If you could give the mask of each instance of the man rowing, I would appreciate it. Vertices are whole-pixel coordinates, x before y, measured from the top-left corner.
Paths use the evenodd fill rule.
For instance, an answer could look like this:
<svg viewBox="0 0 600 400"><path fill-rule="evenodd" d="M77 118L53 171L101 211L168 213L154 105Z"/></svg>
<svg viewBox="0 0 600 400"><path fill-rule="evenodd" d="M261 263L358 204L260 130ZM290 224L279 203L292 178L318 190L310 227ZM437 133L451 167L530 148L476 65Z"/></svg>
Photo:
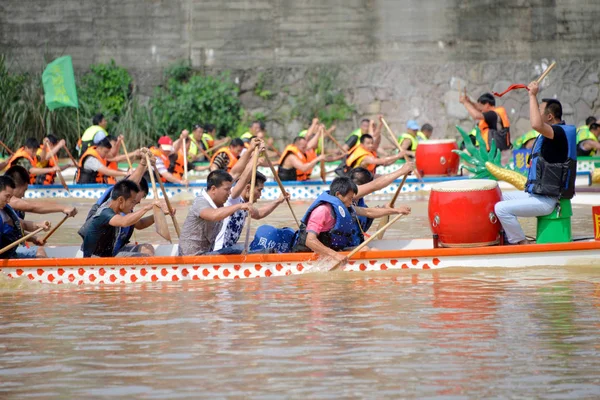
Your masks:
<svg viewBox="0 0 600 400"><path fill-rule="evenodd" d="M100 183L105 184L109 181L108 177L114 177L114 178L126 176L128 173L124 171L116 170L109 168L107 158L113 147L108 137L104 137L98 144L88 147L79 160L79 168L76 177L77 184Z"/></svg>
<svg viewBox="0 0 600 400"><path fill-rule="evenodd" d="M367 169L371 174L375 175L376 168L381 165L384 166L390 165L404 157L404 153L400 152L398 154L381 158L377 154L376 150L379 145L379 142L375 142L373 137L368 134L363 134L360 139L360 144L350 151L345 162L345 171L343 172L349 173L352 169L360 167Z"/></svg>
<svg viewBox="0 0 600 400"><path fill-rule="evenodd" d="M65 147L66 143L64 139L59 140L56 136L49 134L43 140L43 142L36 152L37 164L36 166L40 168L52 168L57 167L54 160L55 160L59 151ZM37 185L50 185L54 184L57 171L51 171L44 174L40 174L36 176L35 183ZM60 166L61 172L74 165L70 163Z"/></svg>
<svg viewBox="0 0 600 400"><path fill-rule="evenodd" d="M179 138L174 145L172 138L168 136L163 136L158 139L158 147L152 147L148 150L156 157L156 166L160 175L158 178L165 182L183 185L187 184L187 181L184 176L184 163L188 161L184 159L182 149L183 142L182 138L188 136L188 130L183 130ZM190 144L188 140L187 144Z"/></svg>
<svg viewBox="0 0 600 400"><path fill-rule="evenodd" d="M38 159L36 154L40 146L39 141L33 137L26 140L26 141L24 146L20 148L12 155L7 164L7 168L17 165L24 167L30 175L30 183L34 185L37 175L44 175L48 173L56 172L62 169L58 166L42 168L38 167Z"/></svg>
<svg viewBox="0 0 600 400"><path fill-rule="evenodd" d="M278 172L279 178L283 181L305 181L309 180L315 166L321 161L327 159L324 154L317 156L315 150L318 143L318 135L314 135L309 144L306 138L299 136L294 139L293 144L287 146L284 150L279 161Z"/></svg>
<svg viewBox="0 0 600 400"><path fill-rule="evenodd" d="M241 154L243 149L245 148L244 143L241 138L234 138L231 142L227 147L220 148L212 157L210 167L210 171L223 170L227 172L230 172L237 162Z"/></svg>

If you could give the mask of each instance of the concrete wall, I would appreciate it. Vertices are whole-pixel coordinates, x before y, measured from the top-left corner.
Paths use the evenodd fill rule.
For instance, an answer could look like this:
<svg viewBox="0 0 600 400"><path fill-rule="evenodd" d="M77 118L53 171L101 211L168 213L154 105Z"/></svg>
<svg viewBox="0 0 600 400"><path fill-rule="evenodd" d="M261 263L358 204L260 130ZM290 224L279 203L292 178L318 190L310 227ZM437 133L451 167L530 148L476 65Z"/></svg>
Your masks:
<svg viewBox="0 0 600 400"><path fill-rule="evenodd" d="M454 89L458 78L464 80L473 95L511 82L525 82L534 78L546 61L558 60L560 67L548 80L550 93L565 101L567 110L577 123L591 113L598 113L598 61L600 53L600 0L287 0L26 0L2 0L0 4L0 53L5 53L25 68L42 68L44 56L72 54L77 72L84 72L89 64L113 59L133 72L140 91L147 94L159 83L163 69L178 59L189 59L195 68L234 69L239 80L254 80L257 72L266 68L282 75L291 69L301 78L309 66L324 63L344 66L347 93L357 105L359 114L385 113L399 124L411 117L431 122L444 132L455 123L468 124L465 113L456 105ZM506 98L515 122L526 117L523 94ZM247 94L244 101L248 108L272 111L275 103L262 101ZM285 121L272 127L281 134L293 134L297 126L287 129ZM247 90L251 93L253 85L247 84Z"/></svg>

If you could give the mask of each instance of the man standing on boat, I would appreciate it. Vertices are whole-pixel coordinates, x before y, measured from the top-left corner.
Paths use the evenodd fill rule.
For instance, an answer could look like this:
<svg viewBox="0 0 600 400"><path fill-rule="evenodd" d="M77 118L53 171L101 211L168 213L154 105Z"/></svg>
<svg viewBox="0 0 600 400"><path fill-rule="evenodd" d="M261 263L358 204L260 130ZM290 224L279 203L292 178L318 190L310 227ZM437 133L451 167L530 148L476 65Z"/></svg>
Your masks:
<svg viewBox="0 0 600 400"><path fill-rule="evenodd" d="M539 88L537 82L531 82L528 87L529 93L530 117L532 129L536 130L540 135L533 146L528 178L525 187L525 192L507 192L502 194L502 199L495 207L495 212L503 227L510 244L527 244L528 242L516 217L535 217L547 215L553 212L559 199L571 199L575 192L576 164L576 128L572 125L566 125L562 119L562 105L557 99L542 99L542 103L538 107L537 95Z"/></svg>
<svg viewBox="0 0 600 400"><path fill-rule="evenodd" d="M484 93L478 99L475 105L464 92L459 95L459 102L464 105L470 115L474 120L479 121L478 124L483 140L484 139L487 150L489 151L492 140L496 141L497 148L502 151L512 148L510 138L510 122L506 110L502 107L496 107L496 102L494 96L490 93Z"/></svg>
<svg viewBox="0 0 600 400"><path fill-rule="evenodd" d="M347 177L338 177L331 183L330 190L322 193L309 208L302 219L300 229L297 233L293 248L294 252L308 252L313 251L324 257L333 259L337 262L346 262L346 256L339 253L357 246L365 240L357 221L357 217L378 218L389 215L400 214L406 215L410 213L410 209L406 207L396 208L365 208L353 206L353 201L358 191L358 186Z"/></svg>
<svg viewBox="0 0 600 400"><path fill-rule="evenodd" d="M19 217L9 204L14 192L16 186L13 180L7 176L0 176L0 249L1 249L17 241L23 237L25 231L32 232L39 228L43 228L46 231L50 229L50 224L47 220L42 223L34 223L30 221L26 221ZM0 259L21 258L28 258L47 257L44 248L35 246L29 247L20 245L6 251L0 254ZM30 241L39 246L44 244L34 236Z"/></svg>

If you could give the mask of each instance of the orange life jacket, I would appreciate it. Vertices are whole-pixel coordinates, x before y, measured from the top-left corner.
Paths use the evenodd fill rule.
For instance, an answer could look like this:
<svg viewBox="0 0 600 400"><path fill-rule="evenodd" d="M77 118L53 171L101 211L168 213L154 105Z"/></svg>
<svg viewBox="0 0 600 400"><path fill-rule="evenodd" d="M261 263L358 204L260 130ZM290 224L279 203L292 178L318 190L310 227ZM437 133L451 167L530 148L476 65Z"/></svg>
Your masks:
<svg viewBox="0 0 600 400"><path fill-rule="evenodd" d="M118 170L118 163L113 161L112 162L108 162L107 160L107 168L113 170ZM113 185L111 184L116 184L117 180L116 181L116 177L111 176L107 176L106 179L107 183Z"/></svg>
<svg viewBox="0 0 600 400"><path fill-rule="evenodd" d="M370 156L377 157L377 153L369 151L362 146L355 147L349 154L346 160L346 165L349 170L358 167L360 167L361 163L365 157ZM375 164L368 164L365 168L374 175L377 165Z"/></svg>
<svg viewBox="0 0 600 400"><path fill-rule="evenodd" d="M230 172L233 167L237 162L238 161L238 157L234 155L232 151L227 147L225 147L220 149L215 153L211 159L211 165L213 164L216 157L221 153L226 153L229 159L229 163L228 163L226 171Z"/></svg>
<svg viewBox="0 0 600 400"><path fill-rule="evenodd" d="M35 180L35 184L40 185L51 185L55 183L56 172L52 171L47 173L44 175L38 175ZM54 158L52 157L48 160L42 160L41 155L43 151L44 145L40 145L40 147L36 154L36 157L40 156L39 157L38 165L43 168L52 168L56 166L54 162Z"/></svg>
<svg viewBox="0 0 600 400"><path fill-rule="evenodd" d="M79 184L92 183L107 183L107 176L98 171L94 171L88 170L83 167L86 159L89 157L94 157L104 165L107 165L107 161L99 155L96 149L96 146L91 146L86 150L82 156L79 161L79 166L76 178L76 182Z"/></svg>
<svg viewBox="0 0 600 400"><path fill-rule="evenodd" d="M510 128L510 122L507 115L506 110L502 107L496 107L492 110L499 116L502 127L506 128ZM488 151L490 148L488 137L488 132L490 128L484 119L481 119L478 124L482 137L483 138ZM491 128L496 129L496 126Z"/></svg>
<svg viewBox="0 0 600 400"><path fill-rule="evenodd" d="M33 168L37 167L38 160L36 156L30 156L25 149L25 147L22 147L16 151L10 158L7 165L6 169L16 165L17 160L21 158L26 158L30 163ZM30 185L35 183L36 176L30 173Z"/></svg>
<svg viewBox="0 0 600 400"><path fill-rule="evenodd" d="M155 156L155 157L160 158L168 171L170 173L179 179L182 179L184 174L184 160L182 151L177 152L177 157L175 161L171 163L171 157L164 154L160 149L155 147L151 147L150 150ZM161 180L164 182L168 182L165 178L161 176Z"/></svg>
<svg viewBox="0 0 600 400"><path fill-rule="evenodd" d="M304 164L307 164L317 158L316 152L312 149L303 154L296 146L292 144L287 146L284 150L280 158L279 163L280 168L283 168L283 164L288 155L293 154ZM299 170L296 170L296 181L304 181L309 180L312 173L313 169L303 172Z"/></svg>

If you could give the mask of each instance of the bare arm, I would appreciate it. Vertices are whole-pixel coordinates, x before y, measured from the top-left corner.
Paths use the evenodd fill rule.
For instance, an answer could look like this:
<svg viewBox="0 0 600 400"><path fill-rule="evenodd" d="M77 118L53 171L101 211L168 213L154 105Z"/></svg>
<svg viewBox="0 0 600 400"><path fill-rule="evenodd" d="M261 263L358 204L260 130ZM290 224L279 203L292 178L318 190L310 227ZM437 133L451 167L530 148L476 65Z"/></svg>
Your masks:
<svg viewBox="0 0 600 400"><path fill-rule="evenodd" d="M414 168L414 164L410 163L406 163L403 167L393 172L379 177L368 183L358 186L358 192L355 198L361 198L369 194L386 187L392 183L401 176L405 175L411 172Z"/></svg>
<svg viewBox="0 0 600 400"><path fill-rule="evenodd" d="M44 175L48 173L55 172L59 169L61 168L59 167L53 167L43 168L33 167L28 170L29 174L34 175Z"/></svg>
<svg viewBox="0 0 600 400"><path fill-rule="evenodd" d="M128 227L134 225L149 211L153 208L153 204L151 203L141 207L138 211L125 215L116 215L111 218L108 225L115 227Z"/></svg>
<svg viewBox="0 0 600 400"><path fill-rule="evenodd" d="M169 172L164 172L160 174L163 177L169 182L177 184L185 184L185 180L180 179L175 176Z"/></svg>
<svg viewBox="0 0 600 400"><path fill-rule="evenodd" d="M469 114L473 119L478 120L483 120L484 118L483 113L477 109L466 94L465 95L465 92L459 94L459 102L462 103L467 110Z"/></svg>
<svg viewBox="0 0 600 400"><path fill-rule="evenodd" d="M284 196L280 196L277 200L271 202L258 209L257 214L257 216L252 218L258 219L261 219L265 218L269 215L281 204L285 201L285 197Z"/></svg>
<svg viewBox="0 0 600 400"><path fill-rule="evenodd" d="M532 128L541 134L549 139L554 139L554 131L550 125L542 121L542 117L540 111L537 99L537 94L539 90L538 83L534 81L530 83L528 87L529 89L530 119Z"/></svg>
<svg viewBox="0 0 600 400"><path fill-rule="evenodd" d="M238 161L231 170L230 173L234 179L238 179L241 180L241 176L246 170L248 165L252 166L250 162L253 151L256 147L260 145L261 140L257 138L253 138L250 143L250 147L241 155ZM240 196L231 196L235 198Z"/></svg>
<svg viewBox="0 0 600 400"><path fill-rule="evenodd" d="M252 206L247 203L241 203L230 206L217 208L217 209L210 208L206 208L200 211L199 215L202 219L213 222L223 220L231 215L235 212L239 210L249 210Z"/></svg>
<svg viewBox="0 0 600 400"><path fill-rule="evenodd" d="M31 221L24 220L20 220L21 225L24 231L31 232L32 232L40 228L44 228L45 231L49 230L49 229L51 225L49 221L45 221L38 223Z"/></svg>
<svg viewBox="0 0 600 400"><path fill-rule="evenodd" d="M73 216L77 213L77 209L74 207L64 207L59 204L45 201L40 201L20 199L12 197L10 201L9 205L16 210L20 211L33 213L40 214L59 213L63 213L68 215Z"/></svg>
<svg viewBox="0 0 600 400"><path fill-rule="evenodd" d="M371 156L368 156L364 157L360 164L361 167L365 167L369 165L390 165L392 164L403 156L403 154L397 154L395 155L389 156L382 158L375 157Z"/></svg>
<svg viewBox="0 0 600 400"><path fill-rule="evenodd" d="M146 229L148 227L153 225L155 221L154 220L154 215L149 215L151 216L144 217L135 223L135 229L140 230Z"/></svg>
<svg viewBox="0 0 600 400"><path fill-rule="evenodd" d="M319 156L310 162L306 164L302 163L295 154L290 154L287 158L295 169L304 172L308 171L315 167L315 165L323 159L323 155Z"/></svg>
<svg viewBox="0 0 600 400"><path fill-rule="evenodd" d="M402 206L397 208L381 207L372 208L354 207L357 215L369 218L380 218L385 216L398 214L409 215L411 210L410 207Z"/></svg>
<svg viewBox="0 0 600 400"><path fill-rule="evenodd" d="M321 243L314 232L308 232L306 240L306 246L314 252L322 256L326 257L330 257L336 259L338 259L339 254L335 251L326 246Z"/></svg>
<svg viewBox="0 0 600 400"><path fill-rule="evenodd" d="M98 169L98 172L102 174L107 176L118 177L122 177L127 176L127 172L119 170L116 170L110 169L106 167L102 167Z"/></svg>
<svg viewBox="0 0 600 400"><path fill-rule="evenodd" d="M593 150L600 150L600 143L593 140L586 140L582 142L581 141L580 146L581 148L586 151Z"/></svg>

